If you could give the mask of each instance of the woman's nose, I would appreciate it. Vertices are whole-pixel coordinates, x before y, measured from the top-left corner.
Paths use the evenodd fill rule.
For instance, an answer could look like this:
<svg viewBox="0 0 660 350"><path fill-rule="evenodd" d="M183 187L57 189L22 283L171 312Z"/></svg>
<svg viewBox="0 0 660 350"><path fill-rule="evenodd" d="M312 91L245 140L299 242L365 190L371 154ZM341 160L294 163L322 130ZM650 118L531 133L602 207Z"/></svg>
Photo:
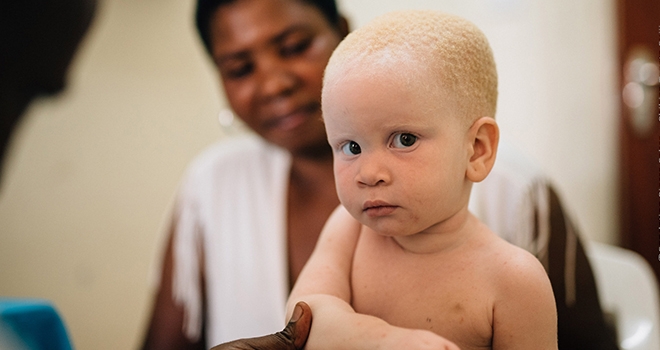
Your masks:
<svg viewBox="0 0 660 350"><path fill-rule="evenodd" d="M261 96L267 101L280 97L291 95L297 86L298 80L293 72L285 62L264 62L260 70L260 82L259 80Z"/></svg>

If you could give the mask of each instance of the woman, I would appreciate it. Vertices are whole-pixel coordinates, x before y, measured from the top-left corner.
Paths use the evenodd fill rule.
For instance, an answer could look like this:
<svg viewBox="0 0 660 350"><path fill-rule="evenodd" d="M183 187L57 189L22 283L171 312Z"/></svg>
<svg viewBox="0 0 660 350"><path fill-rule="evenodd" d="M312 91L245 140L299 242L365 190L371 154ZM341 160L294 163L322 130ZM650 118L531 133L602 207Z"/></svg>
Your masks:
<svg viewBox="0 0 660 350"><path fill-rule="evenodd" d="M346 21L338 15L334 1L268 0L243 0L239 1L198 1L197 24L206 48L216 64L231 108L260 137L248 136L229 141L207 151L192 165L178 197L159 290L150 327L145 344L145 348L206 348L204 329L210 346L227 340L270 333L281 328L287 294L313 249L320 231L328 216L339 203L335 191L332 169L332 159L320 113L320 94L323 71L331 53L348 31ZM251 333L242 333L246 323L258 318ZM241 310L243 316L239 321L228 309ZM197 255L194 247L202 242L203 250ZM195 210L204 206L203 213L213 212L207 216ZM234 271L248 272L226 277ZM274 315L265 320L261 313Z"/></svg>
<svg viewBox="0 0 660 350"><path fill-rule="evenodd" d="M339 202L336 196L332 168L332 157L320 116L320 95L323 70L332 51L348 31L347 23L338 13L333 0L198 0L197 25L201 37L218 70L231 108L258 135L238 137L213 146L194 161L182 183L175 208L159 287L144 349L200 349L230 340L272 333L281 328L287 295L311 252L326 219ZM526 242L537 238L540 226L544 229L542 249L532 252L541 258L549 272L557 303L559 323L559 344L561 349L614 349L613 339L605 328L590 268L574 229L564 214L559 201L551 187L541 184L546 211L538 211L529 205L532 231L514 232ZM304 307L301 321L271 339L299 340L306 335L310 310ZM501 185L495 182L492 190L481 191L497 197ZM500 221L519 228L518 217L504 220ZM564 265L572 260L571 269Z"/></svg>

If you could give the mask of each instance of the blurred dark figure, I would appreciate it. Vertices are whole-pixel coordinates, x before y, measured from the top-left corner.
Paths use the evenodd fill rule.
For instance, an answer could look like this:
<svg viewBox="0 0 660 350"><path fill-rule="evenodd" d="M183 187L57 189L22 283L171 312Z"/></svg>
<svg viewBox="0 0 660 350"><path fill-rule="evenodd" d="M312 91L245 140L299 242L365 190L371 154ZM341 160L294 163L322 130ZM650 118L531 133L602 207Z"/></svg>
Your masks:
<svg viewBox="0 0 660 350"><path fill-rule="evenodd" d="M65 86L66 74L73 56L81 40L89 27L95 12L96 0L1 0L0 5L0 177L4 157L12 133L31 101L36 97L42 95L52 95L62 90ZM0 348L19 346L26 343L31 348L70 349L71 345L63 323L55 308L48 301L31 299L14 299L0 298Z"/></svg>
<svg viewBox="0 0 660 350"><path fill-rule="evenodd" d="M62 90L65 85L67 71L78 45L89 27L95 12L96 0L1 0L0 6L0 172L2 169L1 162L4 157L12 132L26 108L35 97L43 95L52 95Z"/></svg>

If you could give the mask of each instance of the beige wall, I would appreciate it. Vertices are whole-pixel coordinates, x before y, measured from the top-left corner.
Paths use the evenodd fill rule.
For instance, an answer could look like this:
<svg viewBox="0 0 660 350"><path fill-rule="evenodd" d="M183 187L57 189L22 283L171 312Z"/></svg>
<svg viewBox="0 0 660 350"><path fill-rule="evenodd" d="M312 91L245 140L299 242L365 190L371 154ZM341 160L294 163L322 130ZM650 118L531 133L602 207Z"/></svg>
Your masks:
<svg viewBox="0 0 660 350"><path fill-rule="evenodd" d="M28 116L15 138L0 194L0 295L39 297L53 300L63 314L78 349L128 349L138 347L150 301L149 279L161 244L169 206L186 165L199 150L225 135L215 119L223 104L214 74L193 33L191 18L192 0L105 0L75 63L68 91L57 99L39 101L28 111ZM615 140L616 102L614 59L613 1L444 0L422 1L345 0L340 3L355 27L388 10L409 7L444 9L464 16L477 23L491 40L501 78L498 119L505 137L547 168L586 236L595 240L614 242L615 208Z"/></svg>

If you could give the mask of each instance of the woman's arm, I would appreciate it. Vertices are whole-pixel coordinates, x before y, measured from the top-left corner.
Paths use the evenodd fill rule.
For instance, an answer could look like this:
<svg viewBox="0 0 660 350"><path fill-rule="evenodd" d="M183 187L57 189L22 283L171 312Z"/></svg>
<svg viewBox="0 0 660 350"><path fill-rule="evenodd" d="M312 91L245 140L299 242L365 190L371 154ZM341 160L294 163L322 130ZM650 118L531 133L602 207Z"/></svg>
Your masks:
<svg viewBox="0 0 660 350"><path fill-rule="evenodd" d="M172 289L173 253L173 236L171 232L165 253L160 286L155 297L153 311L148 330L143 344L142 349L185 349L196 350L207 349L205 339L203 325L201 337L196 341L191 341L183 332L184 309L174 302ZM291 319L283 331L257 338L243 339L220 345L213 349L223 350L246 349L281 350L293 350L302 349L307 338L312 317L309 306L303 305L295 319ZM204 292L203 279L199 278L202 283L201 290Z"/></svg>
<svg viewBox="0 0 660 350"><path fill-rule="evenodd" d="M547 185L549 200L549 217L547 222L542 221L537 215L535 228L548 227L550 233L547 243L547 252L537 252L537 258L547 257L546 267L554 292L557 309L559 346L565 350L582 350L587 349L614 350L618 349L615 332L605 319L601 307L594 277L589 260L586 255L578 227L567 214L564 205L552 185ZM533 234L538 237L538 231Z"/></svg>
<svg viewBox="0 0 660 350"><path fill-rule="evenodd" d="M151 317L147 332L142 348L146 350L151 349L187 349L191 350L206 349L205 338L203 334L197 341L192 341L183 333L184 311L182 305L177 305L174 301L172 290L173 262L173 242L174 222L170 229L168 241L165 252L159 286L155 298Z"/></svg>

